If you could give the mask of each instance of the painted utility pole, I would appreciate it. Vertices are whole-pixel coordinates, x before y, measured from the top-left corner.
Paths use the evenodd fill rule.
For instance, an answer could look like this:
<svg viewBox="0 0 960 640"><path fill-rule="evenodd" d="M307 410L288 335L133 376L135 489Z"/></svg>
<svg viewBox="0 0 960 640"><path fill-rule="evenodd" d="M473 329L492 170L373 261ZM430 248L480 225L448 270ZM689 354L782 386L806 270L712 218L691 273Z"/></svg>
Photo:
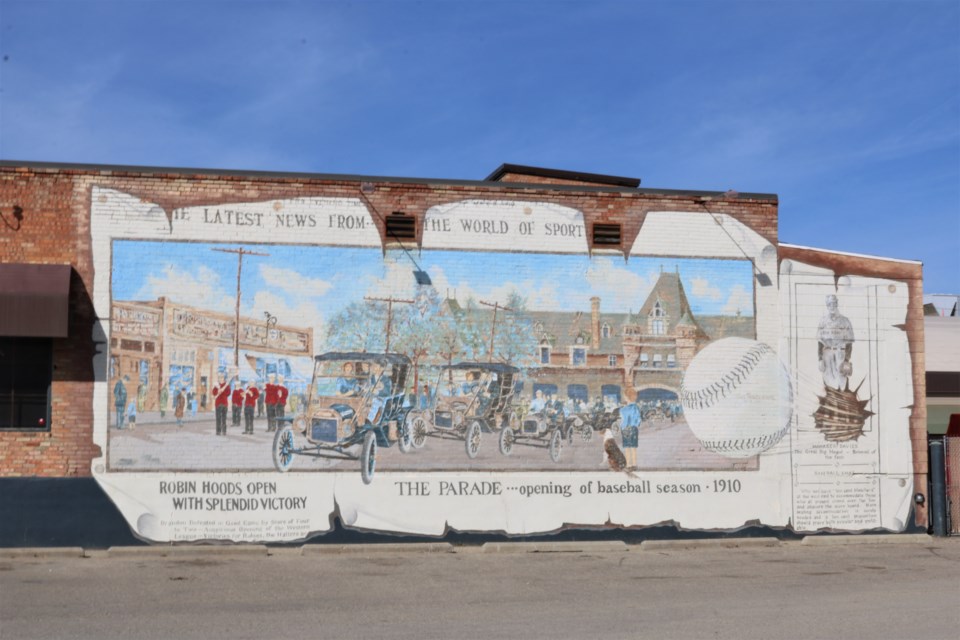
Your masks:
<svg viewBox="0 0 960 640"><path fill-rule="evenodd" d="M498 302L492 303L480 300L480 304L493 308L494 311L491 332L490 345L488 355L488 362L493 362L494 347L494 343L498 310L513 312L514 308L507 307L499 304Z"/></svg>
<svg viewBox="0 0 960 640"><path fill-rule="evenodd" d="M238 258L235 312L234 362L234 366L239 369L239 348L240 326L241 277L243 257L244 255L261 256L269 256L270 254L251 251L242 248L236 249L227 249L213 248L212 250L225 253L237 254Z"/></svg>
<svg viewBox="0 0 960 640"><path fill-rule="evenodd" d="M392 307L394 303L415 304L415 300L397 299L392 297L384 298L365 296L364 300L369 301L386 302L388 305L388 313L386 331L386 341L385 352L390 353L390 340L392 324Z"/></svg>

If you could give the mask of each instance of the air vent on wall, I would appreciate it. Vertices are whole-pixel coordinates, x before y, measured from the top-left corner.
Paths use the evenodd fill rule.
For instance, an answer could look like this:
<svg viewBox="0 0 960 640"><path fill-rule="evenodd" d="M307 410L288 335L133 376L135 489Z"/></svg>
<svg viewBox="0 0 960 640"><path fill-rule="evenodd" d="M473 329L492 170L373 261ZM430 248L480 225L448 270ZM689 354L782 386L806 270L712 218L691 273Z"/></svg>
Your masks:
<svg viewBox="0 0 960 640"><path fill-rule="evenodd" d="M621 246L621 225L612 223L595 223L593 226L593 245L598 246Z"/></svg>
<svg viewBox="0 0 960 640"><path fill-rule="evenodd" d="M402 212L396 211L385 218L387 241L396 240L416 240L416 220L415 216L407 215Z"/></svg>

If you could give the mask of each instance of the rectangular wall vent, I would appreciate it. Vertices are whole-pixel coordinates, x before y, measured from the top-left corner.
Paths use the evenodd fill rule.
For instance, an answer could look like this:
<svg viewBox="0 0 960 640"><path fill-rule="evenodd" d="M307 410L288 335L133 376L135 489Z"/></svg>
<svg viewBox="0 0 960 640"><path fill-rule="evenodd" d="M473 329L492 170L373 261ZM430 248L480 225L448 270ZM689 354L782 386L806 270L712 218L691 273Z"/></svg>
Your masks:
<svg viewBox="0 0 960 640"><path fill-rule="evenodd" d="M385 218L387 241L398 240L416 240L416 220L415 216L407 215L400 212L394 212Z"/></svg>
<svg viewBox="0 0 960 640"><path fill-rule="evenodd" d="M613 223L595 223L593 226L593 245L598 246L621 246L621 225Z"/></svg>

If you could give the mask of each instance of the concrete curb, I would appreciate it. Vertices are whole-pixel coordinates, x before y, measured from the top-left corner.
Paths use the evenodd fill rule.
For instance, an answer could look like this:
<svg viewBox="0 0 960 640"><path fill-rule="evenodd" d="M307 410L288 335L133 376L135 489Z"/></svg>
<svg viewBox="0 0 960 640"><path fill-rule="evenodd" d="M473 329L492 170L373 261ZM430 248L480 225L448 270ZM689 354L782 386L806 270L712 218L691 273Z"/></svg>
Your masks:
<svg viewBox="0 0 960 640"><path fill-rule="evenodd" d="M209 556L242 555L269 555L266 545L227 545L201 545L127 546L111 547L107 549L107 557L136 557L140 556L159 557L186 557Z"/></svg>
<svg viewBox="0 0 960 640"><path fill-rule="evenodd" d="M454 549L452 544L444 542L431 542L427 543L393 543L371 544L339 545L320 544L314 545L303 545L302 550L302 555L327 555L350 554L393 553L453 553Z"/></svg>
<svg viewBox="0 0 960 640"><path fill-rule="evenodd" d="M480 548L481 553L591 553L614 552L625 552L629 549L624 541L586 541L582 542L568 541L557 542L486 542Z"/></svg>
<svg viewBox="0 0 960 640"><path fill-rule="evenodd" d="M459 554L490 553L516 554L523 553L623 553L631 551L656 551L733 548L772 548L798 545L807 546L833 546L890 544L936 545L954 543L960 544L960 537L949 538L935 537L923 534L857 535L828 534L817 536L807 536L798 541L783 541L776 538L726 538L667 540L647 540L637 544L629 545L622 541L488 542L481 545L454 545L447 542L361 544L322 544L269 547L265 545L204 544L119 546L104 549L84 549L80 547L0 547L0 559L61 558L187 557L234 556L287 556L395 553L455 553Z"/></svg>
<svg viewBox="0 0 960 640"><path fill-rule="evenodd" d="M934 538L926 534L891 534L887 535L840 535L806 536L801 541L801 545L810 546L831 546L877 544L930 544L934 543Z"/></svg>
<svg viewBox="0 0 960 640"><path fill-rule="evenodd" d="M80 558L84 557L84 549L79 547L52 547L48 548L40 547L13 547L9 548L0 548L0 558L7 559L40 558Z"/></svg>
<svg viewBox="0 0 960 640"><path fill-rule="evenodd" d="M707 539L663 540L645 540L639 545L641 551L719 548L769 548L782 546L782 542L776 538L713 538Z"/></svg>
<svg viewBox="0 0 960 640"><path fill-rule="evenodd" d="M303 546L283 546L281 547L267 547L267 555L271 556L292 557L303 556Z"/></svg>

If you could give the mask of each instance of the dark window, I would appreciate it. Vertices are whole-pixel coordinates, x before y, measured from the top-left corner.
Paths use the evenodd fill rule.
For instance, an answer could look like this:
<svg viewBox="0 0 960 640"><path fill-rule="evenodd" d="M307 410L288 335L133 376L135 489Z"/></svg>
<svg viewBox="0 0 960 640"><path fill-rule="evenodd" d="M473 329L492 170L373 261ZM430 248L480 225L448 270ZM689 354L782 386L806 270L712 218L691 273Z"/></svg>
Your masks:
<svg viewBox="0 0 960 640"><path fill-rule="evenodd" d="M586 384L571 384L567 386L567 397L572 399L579 400L583 402L589 402L589 390Z"/></svg>
<svg viewBox="0 0 960 640"><path fill-rule="evenodd" d="M155 351L155 343L153 342L148 341L144 342L144 351L150 353L154 353Z"/></svg>
<svg viewBox="0 0 960 640"><path fill-rule="evenodd" d="M120 346L121 350L138 351L142 351L142 344L140 341L125 339L121 339Z"/></svg>
<svg viewBox="0 0 960 640"><path fill-rule="evenodd" d="M50 339L0 337L0 430L44 430L49 428L50 404L50 390L52 378L52 343Z"/></svg>

